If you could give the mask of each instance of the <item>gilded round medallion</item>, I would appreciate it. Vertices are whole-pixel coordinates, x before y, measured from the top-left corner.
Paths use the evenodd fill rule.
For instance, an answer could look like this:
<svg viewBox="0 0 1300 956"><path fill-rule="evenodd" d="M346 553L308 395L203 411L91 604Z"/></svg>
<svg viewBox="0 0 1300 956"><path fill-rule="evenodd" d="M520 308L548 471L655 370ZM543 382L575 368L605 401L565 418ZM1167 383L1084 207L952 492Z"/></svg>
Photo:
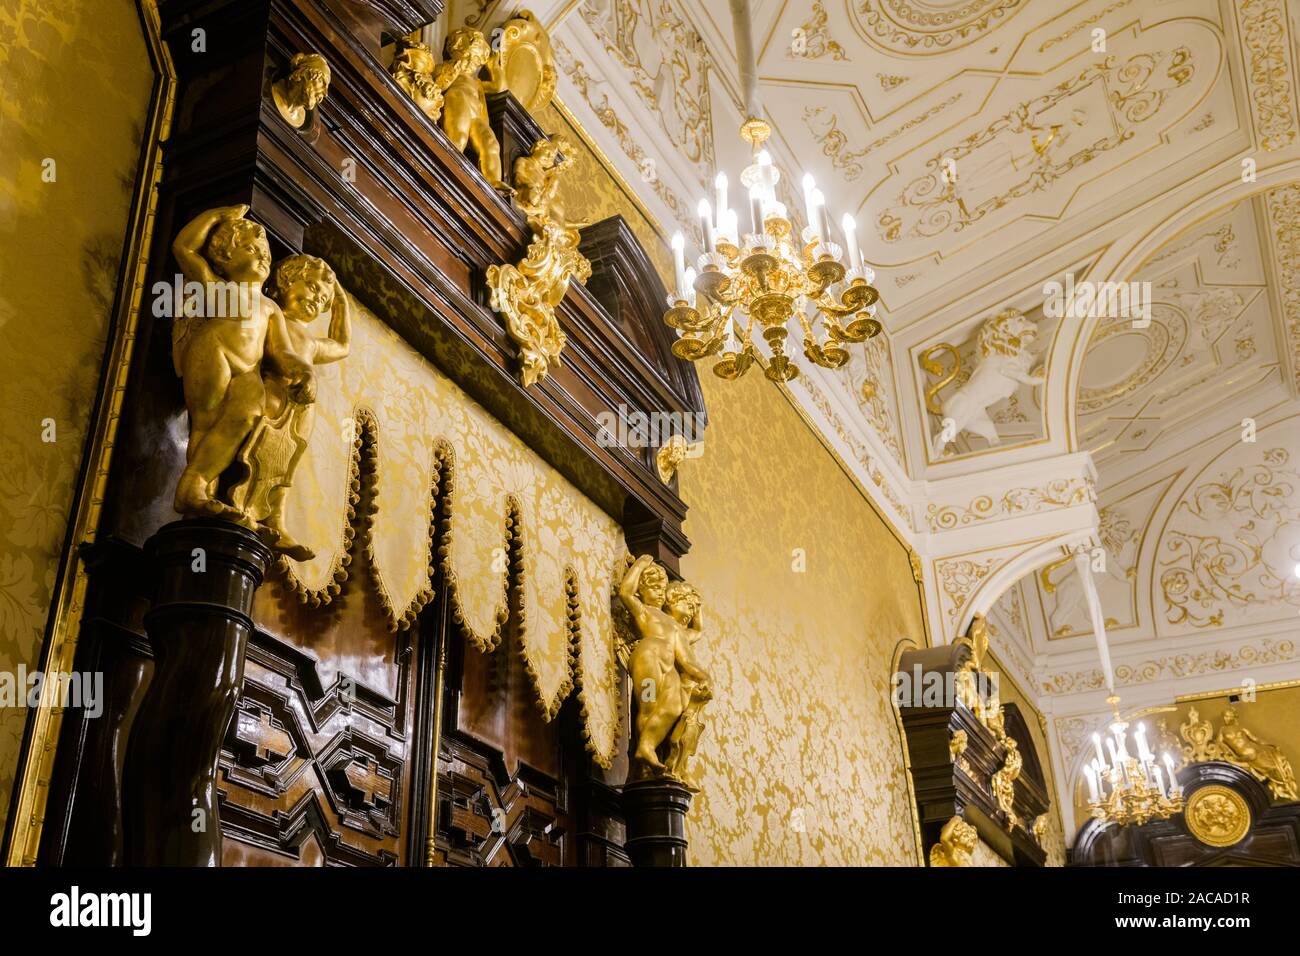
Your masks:
<svg viewBox="0 0 1300 956"><path fill-rule="evenodd" d="M1197 789L1188 799L1185 810L1185 819L1188 829L1196 839L1210 847L1231 847L1245 837L1251 826L1251 813L1243 797L1229 787L1213 784Z"/></svg>

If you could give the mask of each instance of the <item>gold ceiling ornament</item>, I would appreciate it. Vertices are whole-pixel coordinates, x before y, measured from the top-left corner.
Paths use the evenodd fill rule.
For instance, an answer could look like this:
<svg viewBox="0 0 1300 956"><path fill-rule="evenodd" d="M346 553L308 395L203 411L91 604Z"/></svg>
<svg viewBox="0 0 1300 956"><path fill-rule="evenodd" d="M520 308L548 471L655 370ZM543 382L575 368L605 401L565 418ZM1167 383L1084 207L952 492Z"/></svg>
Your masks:
<svg viewBox="0 0 1300 956"><path fill-rule="evenodd" d="M557 74L549 35L531 11L522 10L491 32L492 55L487 63L489 77L484 85L487 92L501 92L508 89L530 113L535 113L549 105L556 88Z"/></svg>
<svg viewBox="0 0 1300 956"><path fill-rule="evenodd" d="M849 361L848 344L863 342L882 331L874 315L879 293L871 284L875 272L861 262L853 217L846 213L841 222L847 252L831 238L833 234L824 198L809 174L802 179L808 225L798 234L784 204L775 199L780 175L763 145L772 130L767 122L751 117L741 128L741 134L755 150L754 163L742 171L741 182L749 188L749 232L741 233L736 214L728 205L726 173L720 171L715 181L716 217L706 198L699 205L705 249L694 268L686 269L683 237L679 231L673 237L676 283L663 320L680 334L671 351L688 362L720 355L712 370L729 381L743 376L759 357L752 336L760 333L772 352L764 373L771 381L786 382L799 375L784 347L791 328L801 332L805 358L822 368L839 369Z"/></svg>
<svg viewBox="0 0 1300 956"><path fill-rule="evenodd" d="M674 476L680 464L689 457L698 457L695 451L700 446L688 444L683 434L678 433L671 436L665 444L659 448L656 454L656 465L658 474L663 484L668 484Z"/></svg>
<svg viewBox="0 0 1300 956"><path fill-rule="evenodd" d="M1224 761L1242 768L1268 787L1275 800L1300 800L1294 771L1288 759L1277 746L1261 740L1239 723L1239 718L1235 708L1230 706L1223 712L1220 728L1216 737L1211 720L1202 720L1195 706L1189 709L1187 720L1180 725L1180 735L1187 745L1182 748L1182 756L1187 762Z"/></svg>
<svg viewBox="0 0 1300 956"><path fill-rule="evenodd" d="M1103 749L1103 739L1100 733L1092 734L1096 756L1083 767L1089 790L1089 809L1092 817L1117 826L1141 825L1152 820L1166 819L1182 811L1184 806L1182 788L1178 785L1173 754L1166 751L1159 762L1147 744L1145 723L1139 723L1133 737L1134 754L1129 749L1128 723L1119 716L1119 696L1113 694L1106 700L1112 709L1113 717L1105 743L1110 757Z"/></svg>
<svg viewBox="0 0 1300 956"><path fill-rule="evenodd" d="M648 555L642 555L630 566L619 587L619 597L629 613L636 640L629 657L635 715L632 739L633 751L631 779L667 778L698 791L698 780L687 770L703 729L702 709L712 699L711 678L694 659L693 648L703 634L701 602L697 589L683 581L669 581L667 572Z"/></svg>
<svg viewBox="0 0 1300 956"><path fill-rule="evenodd" d="M941 831L939 842L933 845L930 850L929 863L930 867L968 867L972 865L972 855L978 842L978 831L959 815L954 815L945 824Z"/></svg>
<svg viewBox="0 0 1300 956"><path fill-rule="evenodd" d="M315 53L298 53L293 56L287 75L272 84L272 98L281 117L295 129L301 129L310 115L326 97L331 79L330 67L324 57Z"/></svg>
<svg viewBox="0 0 1300 956"><path fill-rule="evenodd" d="M1235 845L1243 839L1250 830L1252 819L1249 807L1241 795L1231 788L1217 784L1210 784L1197 789L1188 800L1184 816L1188 830L1198 841L1209 846L1221 848Z"/></svg>
<svg viewBox="0 0 1300 956"><path fill-rule="evenodd" d="M591 264L578 249L582 222L567 222L558 197L559 175L573 160L561 153L562 139L540 139L529 153L516 159L513 172L516 204L526 213L533 237L523 259L517 264L490 265L486 274L491 308L504 316L508 333L520 348L523 385L531 386L545 377L551 363L558 363L567 340L554 313L566 294L571 278L584 282L591 276Z"/></svg>

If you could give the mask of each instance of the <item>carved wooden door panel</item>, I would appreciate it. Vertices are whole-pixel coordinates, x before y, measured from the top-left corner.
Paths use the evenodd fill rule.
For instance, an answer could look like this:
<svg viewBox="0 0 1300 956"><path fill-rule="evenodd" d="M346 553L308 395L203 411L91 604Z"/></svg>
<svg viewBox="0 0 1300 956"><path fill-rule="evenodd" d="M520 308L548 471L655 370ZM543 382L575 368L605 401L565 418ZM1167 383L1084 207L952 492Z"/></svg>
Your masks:
<svg viewBox="0 0 1300 956"><path fill-rule="evenodd" d="M221 822L223 830L223 865L407 865L415 733L416 662L421 642L430 639L421 629L391 633L360 553L348 583L331 604L315 608L300 604L274 573L257 595L253 614L259 628L248 645L243 688L220 758Z"/></svg>

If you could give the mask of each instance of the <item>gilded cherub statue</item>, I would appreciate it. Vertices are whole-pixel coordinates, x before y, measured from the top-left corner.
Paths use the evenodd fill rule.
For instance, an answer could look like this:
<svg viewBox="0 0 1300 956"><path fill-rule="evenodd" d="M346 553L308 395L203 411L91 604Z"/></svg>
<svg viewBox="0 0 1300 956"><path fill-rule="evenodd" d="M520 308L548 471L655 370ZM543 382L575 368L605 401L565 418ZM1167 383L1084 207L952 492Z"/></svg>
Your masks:
<svg viewBox="0 0 1300 956"><path fill-rule="evenodd" d="M312 366L295 353L283 312L261 289L268 276L271 256L264 228L245 218L247 205L211 209L199 214L178 233L172 250L186 278L209 289L208 302L214 301L213 289L225 290L220 299L230 305L213 315L178 314L173 325L173 361L181 378L190 421L187 463L175 491L174 510L189 516L223 516L247 522L244 511L217 497L217 484L264 413L266 391L263 381L264 358L277 371L288 395L301 404L310 404L316 398Z"/></svg>
<svg viewBox="0 0 1300 956"><path fill-rule="evenodd" d="M237 456L246 476L231 491L232 500L257 526L262 538L275 550L299 561L311 560L315 552L293 539L284 528L283 502L309 440L314 420L314 404L295 401L290 383L278 369L264 369L265 411ZM293 353L312 366L340 361L349 354L351 325L347 296L329 265L317 257L295 254L276 264L270 293L283 309ZM329 313L328 331L317 337L310 331L314 321Z"/></svg>
<svg viewBox="0 0 1300 956"><path fill-rule="evenodd" d="M326 97L331 79L330 67L322 55L314 53L298 53L292 57L289 74L272 85L272 98L282 118L295 128L302 128L308 116Z"/></svg>
<svg viewBox="0 0 1300 956"><path fill-rule="evenodd" d="M1230 706L1223 713L1217 740L1224 758L1240 765L1262 782L1267 783L1275 799L1286 800L1298 800L1295 774L1289 761L1276 746L1259 740L1253 733L1238 723L1235 709Z"/></svg>
<svg viewBox="0 0 1300 956"><path fill-rule="evenodd" d="M954 815L945 824L941 831L939 842L933 845L930 850L929 863L931 867L969 867L972 862L972 855L978 841L978 832L959 815Z"/></svg>
<svg viewBox="0 0 1300 956"><path fill-rule="evenodd" d="M696 589L682 581L669 582L666 571L645 554L630 567L619 587L619 595L629 612L638 639L631 652L629 664L635 704L634 773L637 777L664 776L698 790L698 783L686 768L695 751L702 731L701 711L712 697L710 676L694 660L692 648L702 635L700 598Z"/></svg>
<svg viewBox="0 0 1300 956"><path fill-rule="evenodd" d="M395 57L389 71L398 85L412 98L419 109L433 122L437 122L442 113L444 99L443 91L434 78L436 63L435 56L426 44L404 38L398 42Z"/></svg>
<svg viewBox="0 0 1300 956"><path fill-rule="evenodd" d="M490 126L486 98L479 74L491 55L491 48L481 32L473 28L463 27L450 32L445 45L444 60L434 71L434 82L443 92L442 127L456 148L462 152L471 144L476 152L480 170L491 186L504 190L499 142Z"/></svg>
<svg viewBox="0 0 1300 956"><path fill-rule="evenodd" d="M572 150L564 137L557 134L547 138L538 139L529 153L518 157L513 166L513 186L516 191L515 202L530 219L546 219L573 229L582 229L588 222L567 222L559 197L560 172L573 163Z"/></svg>

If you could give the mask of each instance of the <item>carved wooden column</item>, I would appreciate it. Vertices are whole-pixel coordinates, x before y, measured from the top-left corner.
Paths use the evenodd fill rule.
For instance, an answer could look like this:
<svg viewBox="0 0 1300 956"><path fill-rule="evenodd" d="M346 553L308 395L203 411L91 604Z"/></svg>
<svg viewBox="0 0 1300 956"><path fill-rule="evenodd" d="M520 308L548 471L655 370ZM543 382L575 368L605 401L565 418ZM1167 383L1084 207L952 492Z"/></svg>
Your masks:
<svg viewBox="0 0 1300 956"><path fill-rule="evenodd" d="M691 792L685 785L667 779L651 779L629 783L623 787L623 806L627 829L626 851L635 867L685 867L687 863L687 841L685 833L685 818L690 806Z"/></svg>
<svg viewBox="0 0 1300 956"><path fill-rule="evenodd" d="M219 519L188 519L165 525L146 543L155 583L155 599L144 621L156 660L154 676L135 722L128 753L125 784L127 862L133 865L220 866L221 840L216 787L217 759L241 688L246 644L254 626L250 616L254 595L273 555L252 531Z"/></svg>

